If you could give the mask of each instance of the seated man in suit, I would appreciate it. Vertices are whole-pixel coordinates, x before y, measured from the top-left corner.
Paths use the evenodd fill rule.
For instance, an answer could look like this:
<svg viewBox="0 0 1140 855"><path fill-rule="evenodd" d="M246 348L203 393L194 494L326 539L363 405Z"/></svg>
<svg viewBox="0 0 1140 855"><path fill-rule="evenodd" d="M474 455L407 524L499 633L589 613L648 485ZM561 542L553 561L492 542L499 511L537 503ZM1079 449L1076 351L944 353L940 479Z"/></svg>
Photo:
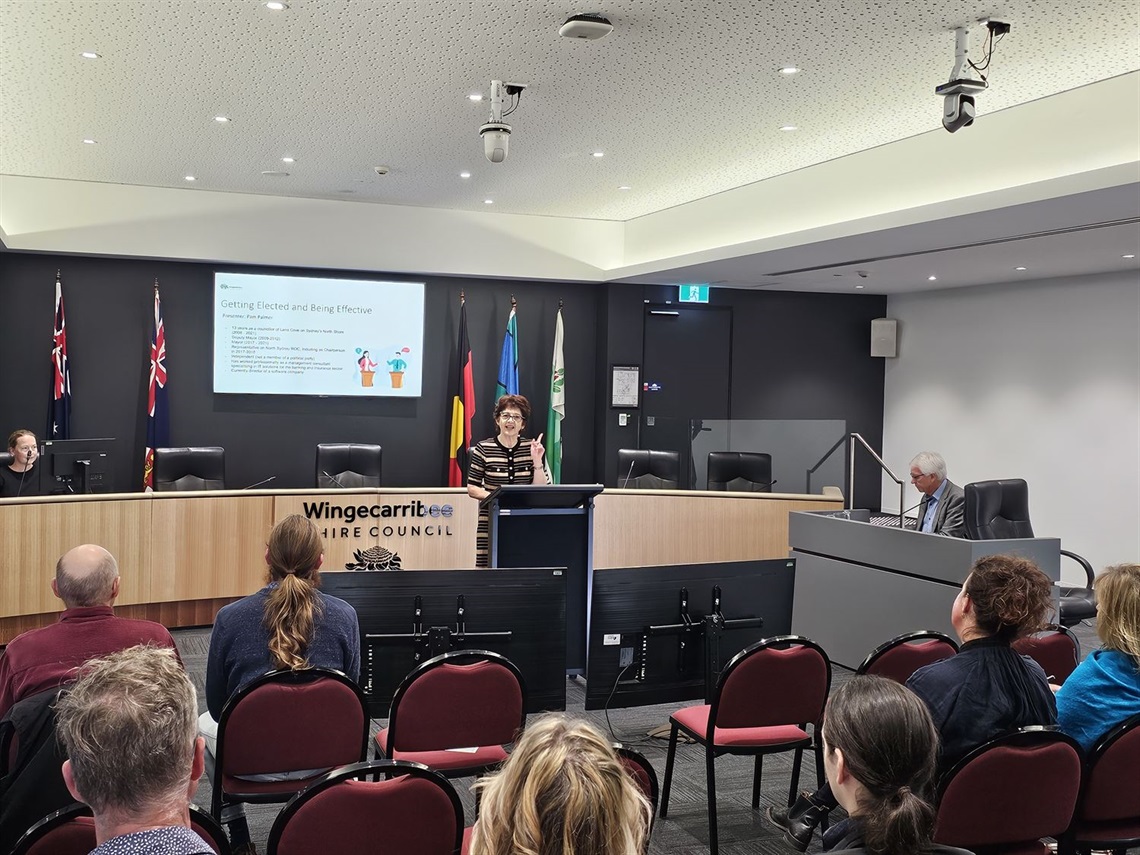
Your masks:
<svg viewBox="0 0 1140 855"><path fill-rule="evenodd" d="M95 821L97 847L91 855L130 853L141 855L212 855L213 849L191 829L189 806L204 769L204 740L197 736L197 701L195 689L172 650L139 645L90 662L83 675L58 703L56 727L69 759L63 763L63 777L73 797L91 807Z"/></svg>
<svg viewBox="0 0 1140 855"><path fill-rule="evenodd" d="M923 495L915 528L918 531L960 538L967 537L965 521L965 497L962 489L948 480L946 476L946 463L942 456L934 452L924 451L916 455L910 464L910 480Z"/></svg>
<svg viewBox="0 0 1140 855"><path fill-rule="evenodd" d="M175 645L168 629L151 621L117 618L112 608L121 588L116 559L105 549L92 543L73 548L59 559L51 588L66 608L57 623L23 633L12 640L0 657L0 719L17 701L75 680L78 668L87 660L136 645L149 643L173 649Z"/></svg>

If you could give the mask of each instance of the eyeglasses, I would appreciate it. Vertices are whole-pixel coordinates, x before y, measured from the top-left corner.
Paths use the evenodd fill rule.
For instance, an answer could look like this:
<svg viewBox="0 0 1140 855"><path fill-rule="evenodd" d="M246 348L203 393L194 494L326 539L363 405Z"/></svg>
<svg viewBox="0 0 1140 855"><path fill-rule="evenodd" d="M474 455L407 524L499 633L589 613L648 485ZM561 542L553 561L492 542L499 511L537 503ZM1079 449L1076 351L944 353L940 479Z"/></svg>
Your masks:
<svg viewBox="0 0 1140 855"><path fill-rule="evenodd" d="M522 421L524 417L520 414L512 413L505 413L500 413L499 419L503 421Z"/></svg>

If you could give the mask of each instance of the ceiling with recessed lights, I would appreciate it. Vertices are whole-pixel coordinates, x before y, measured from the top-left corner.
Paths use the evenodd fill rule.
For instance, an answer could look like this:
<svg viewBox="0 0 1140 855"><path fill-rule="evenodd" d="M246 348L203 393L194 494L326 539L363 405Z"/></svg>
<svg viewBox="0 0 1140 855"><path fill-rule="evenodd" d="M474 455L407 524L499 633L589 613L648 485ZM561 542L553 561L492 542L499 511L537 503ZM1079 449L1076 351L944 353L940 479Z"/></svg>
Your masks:
<svg viewBox="0 0 1140 855"><path fill-rule="evenodd" d="M819 0L732 0L702 5L673 1L618 0L584 10L540 0L490 2L289 0L279 12L256 0L198 0L175 4L153 0L0 0L0 175L111 185L373 203L460 212L628 222L940 130L941 103L932 88L947 79L953 62L953 26L972 25L971 57L981 60L985 30L977 21L990 12L1014 28L997 46L988 72L991 88L976 99L983 118L1140 69L1140 4L1105 0L1013 0L996 8L948 0ZM500 165L486 162L477 128L488 119L491 79L527 84L516 110L505 120L513 126L508 160ZM604 13L615 29L599 41L560 39L557 30L570 12ZM603 273L623 266L606 258L588 262ZM964 164L931 164L931 169L973 169Z"/></svg>

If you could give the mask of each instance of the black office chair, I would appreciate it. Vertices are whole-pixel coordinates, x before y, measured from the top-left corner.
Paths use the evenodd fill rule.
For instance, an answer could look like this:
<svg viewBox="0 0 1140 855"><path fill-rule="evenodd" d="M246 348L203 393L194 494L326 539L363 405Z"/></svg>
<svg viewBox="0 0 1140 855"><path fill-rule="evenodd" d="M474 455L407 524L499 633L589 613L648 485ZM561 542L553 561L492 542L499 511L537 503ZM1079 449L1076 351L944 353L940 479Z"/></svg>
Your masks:
<svg viewBox="0 0 1140 855"><path fill-rule="evenodd" d="M708 453L706 490L713 491L754 492L770 492L773 485L771 455L766 453L722 451Z"/></svg>
<svg viewBox="0 0 1140 855"><path fill-rule="evenodd" d="M178 447L174 448L156 448L154 454L154 488L155 492L221 490L225 489L225 452L223 447Z"/></svg>
<svg viewBox="0 0 1140 855"><path fill-rule="evenodd" d="M382 446L373 444L343 443L322 443L317 445L316 458L316 485L319 489L342 488L377 487L381 486Z"/></svg>
<svg viewBox="0 0 1140 855"><path fill-rule="evenodd" d="M1034 534L1030 519L1027 481L1021 479L1006 479L970 483L964 486L967 535L969 539L980 540L1018 538L1032 538ZM1079 563L1086 574L1086 587L1061 587L1059 624L1067 627L1096 616L1096 599L1092 589L1094 574L1091 564L1078 554L1062 549L1061 554Z"/></svg>
<svg viewBox="0 0 1140 855"><path fill-rule="evenodd" d="M667 451L644 449L619 449L618 458L619 488L654 489L678 489L680 481L680 453L676 451Z"/></svg>
<svg viewBox="0 0 1140 855"><path fill-rule="evenodd" d="M13 453L4 451L6 452L0 452L0 466L9 466L13 462L14 458Z"/></svg>

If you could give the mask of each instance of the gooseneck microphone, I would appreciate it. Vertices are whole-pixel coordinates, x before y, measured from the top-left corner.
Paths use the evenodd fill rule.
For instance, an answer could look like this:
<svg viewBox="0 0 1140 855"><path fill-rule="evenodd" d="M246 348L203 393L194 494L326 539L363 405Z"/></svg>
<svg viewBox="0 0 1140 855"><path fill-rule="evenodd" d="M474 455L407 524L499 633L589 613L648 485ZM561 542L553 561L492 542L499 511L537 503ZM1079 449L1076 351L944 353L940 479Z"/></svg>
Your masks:
<svg viewBox="0 0 1140 855"><path fill-rule="evenodd" d="M621 484L622 489L626 488L631 477L634 468L636 463L636 458L631 463L626 475Z"/></svg>
<svg viewBox="0 0 1140 855"><path fill-rule="evenodd" d="M249 485L240 489L244 490L252 489L275 480L277 476L274 475L262 480Z"/></svg>
<svg viewBox="0 0 1140 855"><path fill-rule="evenodd" d="M26 453L25 465L21 473L20 481L17 490L16 497L20 496L22 492L22 488L25 480L28 469L32 464L32 457L34 450L33 448L29 448Z"/></svg>
<svg viewBox="0 0 1140 855"><path fill-rule="evenodd" d="M337 485L339 487L343 489L348 489L345 485L327 471L322 469L322 474Z"/></svg>
<svg viewBox="0 0 1140 855"><path fill-rule="evenodd" d="M905 524L904 519L906 514L915 509L921 506L927 497L924 496L918 503L904 510L899 513L900 528L905 528ZM921 519L918 522L918 530L921 531Z"/></svg>

